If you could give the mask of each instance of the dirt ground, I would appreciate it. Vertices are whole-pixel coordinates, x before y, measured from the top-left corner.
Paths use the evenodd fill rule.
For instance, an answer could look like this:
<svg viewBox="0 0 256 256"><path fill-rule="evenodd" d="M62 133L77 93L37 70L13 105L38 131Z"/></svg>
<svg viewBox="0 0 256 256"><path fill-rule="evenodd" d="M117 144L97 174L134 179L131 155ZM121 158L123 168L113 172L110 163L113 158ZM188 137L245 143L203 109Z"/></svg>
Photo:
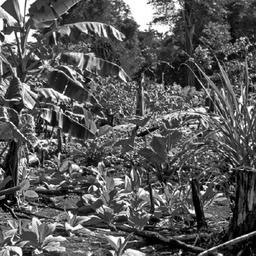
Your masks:
<svg viewBox="0 0 256 256"><path fill-rule="evenodd" d="M68 239L62 244L67 248L65 253L52 253L48 255L74 256L76 255L91 256L103 256L112 255L108 252L111 248L104 237L104 235L115 235L120 236L125 235L124 233L101 228L88 227L76 232L74 236L70 236L62 229L57 227L56 235L62 235ZM229 201L225 200L219 202L217 201L210 205L205 209L205 214L209 228L208 233L222 234L227 229L229 221L230 215ZM26 214L25 211L14 211L17 217L23 219L30 219L34 216L39 217L43 220L49 222L62 222L62 214L64 217L64 211L54 209L41 202L33 202L33 209L34 215L30 213ZM153 246L148 245L141 251L148 255L152 256L161 255L167 256L168 255L194 255L192 254L179 254L179 251L175 252L169 248L158 246L159 245ZM51 198L53 201L57 202L58 207L62 208L64 203L72 207L72 203L75 207L78 197L70 195L68 196L60 196ZM10 213L0 210L0 226L2 230L7 229L7 220L8 220L13 218ZM168 220L158 224L157 230L160 230L166 234L167 230ZM216 243L215 237L198 245L205 248L209 246L208 242L212 244ZM188 232L195 230L196 233L196 228L192 227ZM24 256L32 254L24 251ZM219 238L217 234L216 239Z"/></svg>

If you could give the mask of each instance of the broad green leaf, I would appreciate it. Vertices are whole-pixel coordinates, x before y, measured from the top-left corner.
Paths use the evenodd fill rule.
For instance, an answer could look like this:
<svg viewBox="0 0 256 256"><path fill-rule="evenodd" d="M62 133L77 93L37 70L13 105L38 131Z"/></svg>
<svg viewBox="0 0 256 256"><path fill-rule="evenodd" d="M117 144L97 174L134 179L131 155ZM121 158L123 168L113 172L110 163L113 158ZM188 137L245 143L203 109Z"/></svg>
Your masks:
<svg viewBox="0 0 256 256"><path fill-rule="evenodd" d="M12 256L13 255L22 256L23 255L22 248L17 246L7 246L7 247L10 251Z"/></svg>
<svg viewBox="0 0 256 256"><path fill-rule="evenodd" d="M217 193L214 188L214 183L212 182L208 184L207 188L202 196L202 200L205 205L205 201L206 202L210 200L213 199L213 198L216 194Z"/></svg>
<svg viewBox="0 0 256 256"><path fill-rule="evenodd" d="M139 214L138 212L134 212L134 214L133 212L129 218L129 224L133 226L133 227L138 229L141 230L143 229L148 222L149 218L149 215L143 214Z"/></svg>
<svg viewBox="0 0 256 256"><path fill-rule="evenodd" d="M41 22L39 23L57 19L62 15L67 12L70 8L80 1L81 0L37 0L30 6L29 10L29 14L34 21Z"/></svg>
<svg viewBox="0 0 256 256"><path fill-rule="evenodd" d="M165 160L165 158L161 158L152 148L143 148L138 151L138 154L142 156L148 161L152 163L159 164L163 163Z"/></svg>
<svg viewBox="0 0 256 256"><path fill-rule="evenodd" d="M8 225L12 228L10 229L18 229L19 227L19 221L12 219L8 220L7 221Z"/></svg>
<svg viewBox="0 0 256 256"><path fill-rule="evenodd" d="M33 199L40 197L39 196L35 191L31 190L26 190L23 194L26 198Z"/></svg>
<svg viewBox="0 0 256 256"><path fill-rule="evenodd" d="M24 107L28 108L29 109L33 109L36 103L36 101L37 95L31 91L30 87L26 84L21 82L19 78L14 76L11 80L8 88L5 94L5 98L8 100L12 100L12 102L9 107L16 109L15 110L19 112Z"/></svg>
<svg viewBox="0 0 256 256"><path fill-rule="evenodd" d="M120 32L112 26L110 25L98 22L79 22L75 23L67 24L60 26L56 29L60 36L66 36L72 40L72 39L75 41L79 40L80 34L84 34L92 36L97 36L107 38L113 38L121 41L125 38L124 34Z"/></svg>
<svg viewBox="0 0 256 256"><path fill-rule="evenodd" d="M118 125L113 127L113 130L117 132L124 132L129 133L133 131L136 127L136 125L132 124L124 124L122 125Z"/></svg>
<svg viewBox="0 0 256 256"><path fill-rule="evenodd" d="M12 75L15 75L16 73L15 69L13 68L11 63L7 60L3 53L0 52L0 60L7 65Z"/></svg>
<svg viewBox="0 0 256 256"><path fill-rule="evenodd" d="M20 256L24 255L22 253L22 249L20 247L16 246L3 246L5 247L1 248L0 252L0 256L9 256L13 255Z"/></svg>
<svg viewBox="0 0 256 256"><path fill-rule="evenodd" d="M90 95L89 91L85 89L81 83L76 80L72 79L71 77L61 70L56 69L54 70L49 72L47 85L58 92L63 94L79 102L84 103L84 102L89 100L91 95Z"/></svg>
<svg viewBox="0 0 256 256"><path fill-rule="evenodd" d="M38 218L34 217L32 218L31 227L31 231L35 233L37 237L37 240L39 243L40 239L40 227L42 224L40 220Z"/></svg>
<svg viewBox="0 0 256 256"><path fill-rule="evenodd" d="M44 247L48 245L53 242L58 243L63 242L67 240L65 237L61 236L56 236L56 237L52 235L50 235L46 237L43 242L42 246Z"/></svg>
<svg viewBox="0 0 256 256"><path fill-rule="evenodd" d="M50 236L55 230L56 228L57 223L48 224L46 223L42 223L39 228L39 234L40 238L39 240L41 244L44 240L45 242L46 237Z"/></svg>
<svg viewBox="0 0 256 256"><path fill-rule="evenodd" d="M125 250L124 254L121 256L146 256L146 254L141 252L137 250L132 249L128 249L126 250Z"/></svg>
<svg viewBox="0 0 256 256"><path fill-rule="evenodd" d="M82 197L83 200L85 204L90 204L90 205L94 202L98 200L94 195L88 194L84 194Z"/></svg>
<svg viewBox="0 0 256 256"><path fill-rule="evenodd" d="M117 255L123 255L124 250L126 247L131 238L132 238L133 234L134 233L130 233L125 239L125 241L121 242L123 241L119 240L119 247L117 253Z"/></svg>
<svg viewBox="0 0 256 256"><path fill-rule="evenodd" d="M50 102L56 104L62 103L66 104L70 103L71 99L70 98L55 90L51 88L41 88L39 89L38 90L38 100L41 101Z"/></svg>
<svg viewBox="0 0 256 256"><path fill-rule="evenodd" d="M167 149L166 138L160 135L156 135L154 136L153 137L151 142L151 146L156 153L160 156L165 159L167 155Z"/></svg>
<svg viewBox="0 0 256 256"><path fill-rule="evenodd" d="M30 110L32 110L34 108L36 104L37 96L36 94L32 92L30 86L27 86L29 85L23 83L22 86L22 93L23 91L22 98L24 106L25 107Z"/></svg>
<svg viewBox="0 0 256 256"><path fill-rule="evenodd" d="M4 234L2 228L0 230L0 249L4 244L4 240L6 236L4 238Z"/></svg>
<svg viewBox="0 0 256 256"><path fill-rule="evenodd" d="M19 1L17 0L6 0L2 6L0 6L14 18L17 20L15 21L22 22L22 15L20 9Z"/></svg>
<svg viewBox="0 0 256 256"><path fill-rule="evenodd" d="M140 168L134 168L134 167L131 169L130 176L133 183L133 186L138 189L141 185L142 184L141 177L141 173L142 173Z"/></svg>
<svg viewBox="0 0 256 256"><path fill-rule="evenodd" d="M110 235L105 235L106 240L108 241L112 248L116 251L118 251L120 243L122 244L125 240L125 238L123 237L118 237Z"/></svg>
<svg viewBox="0 0 256 256"><path fill-rule="evenodd" d="M88 219L83 222L83 226L95 226L105 221L103 220L97 216L93 215L89 216L86 218Z"/></svg>
<svg viewBox="0 0 256 256"><path fill-rule="evenodd" d="M88 53L90 54L86 54L78 52L64 52L59 55L60 61L60 62L64 63L78 67L80 70L89 72L90 73L104 77L106 77L111 76L116 77L125 82L129 82L130 78L122 68L116 64L97 57L96 58L94 54Z"/></svg>
<svg viewBox="0 0 256 256"><path fill-rule="evenodd" d="M114 217L115 216L114 211L113 209L104 205L103 206L97 209L96 211L99 216L104 222L110 224Z"/></svg>
<svg viewBox="0 0 256 256"><path fill-rule="evenodd" d="M21 236L22 241L29 241L32 245L37 246L38 244L38 237L36 233L31 231L23 231L21 235Z"/></svg>
<svg viewBox="0 0 256 256"><path fill-rule="evenodd" d="M0 119L0 140L6 141L13 140L14 140L22 142L28 142L27 138L25 137L13 123L9 121L1 121Z"/></svg>
<svg viewBox="0 0 256 256"><path fill-rule="evenodd" d="M84 222L88 220L84 217L86 216L76 216L75 220L75 224L78 225L82 224Z"/></svg>
<svg viewBox="0 0 256 256"><path fill-rule="evenodd" d="M122 148L122 154L126 153L132 150L133 150L134 146L134 141L135 137L131 137L126 139L121 139L117 141L114 145L116 147L121 146Z"/></svg>
<svg viewBox="0 0 256 256"><path fill-rule="evenodd" d="M3 42L4 42L5 38L5 36L0 30L0 41Z"/></svg>
<svg viewBox="0 0 256 256"><path fill-rule="evenodd" d="M132 183L130 178L126 175L125 176L125 192L131 192L132 190Z"/></svg>
<svg viewBox="0 0 256 256"><path fill-rule="evenodd" d="M5 178L4 179L0 184L0 190L4 189L4 188L8 182L9 183L12 179L12 177L10 176L8 176ZM1 179L4 175L4 172L1 172L0 177L1 175Z"/></svg>
<svg viewBox="0 0 256 256"><path fill-rule="evenodd" d="M103 204L102 198L101 200L100 198L98 199L94 202L91 204L92 209L96 210L102 206Z"/></svg>
<svg viewBox="0 0 256 256"><path fill-rule="evenodd" d="M149 201L149 192L147 191L143 188L139 188L137 194L137 196L140 200Z"/></svg>
<svg viewBox="0 0 256 256"><path fill-rule="evenodd" d="M66 231L70 231L73 232L84 228L83 227L81 224L79 224L75 226L71 226L69 223L65 222L64 226Z"/></svg>
<svg viewBox="0 0 256 256"><path fill-rule="evenodd" d="M20 190L22 191L25 191L29 189L30 185L30 183L28 179L23 180L20 184L21 188Z"/></svg>
<svg viewBox="0 0 256 256"><path fill-rule="evenodd" d="M102 136L108 133L113 131L113 127L109 125L103 125L105 126L101 126L98 131L98 136Z"/></svg>
<svg viewBox="0 0 256 256"><path fill-rule="evenodd" d="M43 249L47 251L48 252L57 252L59 253L66 252L66 248L64 246L60 246L60 244L58 243L50 243L50 244L44 247Z"/></svg>
<svg viewBox="0 0 256 256"><path fill-rule="evenodd" d="M94 138L95 134L87 128L70 117L63 113L54 109L42 108L40 112L41 112L40 117L41 115L41 118L48 122L51 126L61 128L64 133L67 133L74 137L78 138L79 139L83 139Z"/></svg>
<svg viewBox="0 0 256 256"><path fill-rule="evenodd" d="M84 121L84 124L86 128L90 130L93 134L96 134L98 129L97 128L97 127L95 123L94 118L91 112L87 110L84 107L83 109L84 113L83 113L84 115L82 120Z"/></svg>
<svg viewBox="0 0 256 256"><path fill-rule="evenodd" d="M9 26L14 26L16 23L16 21L13 16L12 16L6 11L1 7L0 8L0 19L5 20Z"/></svg>
<svg viewBox="0 0 256 256"><path fill-rule="evenodd" d="M59 167L59 171L62 172L68 171L70 164L71 164L74 162L69 159L66 159L64 160L63 161Z"/></svg>
<svg viewBox="0 0 256 256"><path fill-rule="evenodd" d="M115 189L116 185L115 184L114 178L112 177L106 177L105 179L106 187L106 191L109 192Z"/></svg>
<svg viewBox="0 0 256 256"><path fill-rule="evenodd" d="M169 150L177 145L177 143L181 140L182 136L182 132L179 130L173 130L171 131L170 131L168 135L166 137L166 145L167 145Z"/></svg>

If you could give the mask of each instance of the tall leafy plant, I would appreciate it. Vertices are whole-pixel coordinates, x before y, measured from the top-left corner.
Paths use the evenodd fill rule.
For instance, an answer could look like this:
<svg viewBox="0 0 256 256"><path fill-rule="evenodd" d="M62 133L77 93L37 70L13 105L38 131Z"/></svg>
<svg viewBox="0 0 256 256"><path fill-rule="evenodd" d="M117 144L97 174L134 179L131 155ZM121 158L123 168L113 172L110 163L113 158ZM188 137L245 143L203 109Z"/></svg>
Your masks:
<svg viewBox="0 0 256 256"><path fill-rule="evenodd" d="M247 62L245 62L244 69L244 81L241 85L239 92L235 92L234 88L231 83L229 78L223 67L219 64L220 73L222 80L221 88L217 85L197 66L205 80L208 88L200 81L201 85L205 88L215 107L215 112L208 117L211 136L209 142L217 148L227 159L231 168L236 174L236 195L234 212L230 227L230 236L233 237L249 232L256 227L256 219L254 214L256 207L254 198L256 193L255 188L255 175L256 159L255 155L256 141L256 108L254 96L250 91L250 86ZM209 132L206 137L209 138Z"/></svg>
<svg viewBox="0 0 256 256"><path fill-rule="evenodd" d="M36 29L40 32L39 28L47 28L47 33L43 35L46 38L52 37L55 38L56 34L63 36L74 37L78 40L77 36L84 34L92 36L97 36L119 40L124 38L123 34L110 25L94 22L84 22L69 24L60 24L61 16L80 0L48 1L37 0L29 7L29 19L26 19L27 0L24 5L24 15L21 13L19 0L8 0L2 5L3 11L3 18L7 21L3 32L7 34L14 31L16 51L9 44L5 44L9 52L7 58L11 57L9 62L1 54L1 59L5 59L5 62L8 66L12 76L16 82L16 91L20 91L19 99L22 104L22 108L27 107L33 110L40 95L46 96L49 100L57 99L57 104L45 105L41 112L41 117L53 126L55 126L72 135L84 139L89 138L94 136L97 128L93 122L92 114L87 109L82 109L83 123L75 121L76 113L65 113L56 105L62 101L68 99L64 95L74 102L75 101L82 103L88 102L92 105L97 105L97 102L89 90L81 83L74 78L72 70L66 66L57 66L49 68L48 88L43 88L32 93L31 88L22 82L26 81L29 72L38 68L44 55L39 49L45 49L49 54L45 56L50 59L58 49L56 40L53 48L50 44L42 45L40 36L38 42L32 43L28 41L29 35L31 28ZM76 56L66 53L66 63L79 67L82 65L81 70L86 78L88 73L103 76L116 76L122 80L127 81L128 77L122 68L110 62L107 62L91 54L83 57L82 62L76 63ZM12 89L7 98L11 101L16 97ZM17 163L18 153L18 145L15 146L15 162ZM12 171L17 178L17 165ZM6 78L10 73L6 72ZM10 154L12 155L11 149Z"/></svg>
<svg viewBox="0 0 256 256"><path fill-rule="evenodd" d="M109 38L122 41L125 38L123 34L110 25L97 22L80 22L69 24L60 24L61 16L81 0L69 1L71 0L59 1L48 1L48 2L37 0L29 7L29 19L27 20L20 10L20 6L18 0L8 0L2 5L3 11L3 18L7 20L4 33L14 32L15 34L17 53L9 46L10 55L17 71L17 75L21 81L25 81L28 73L32 69L38 68L41 64L40 59L45 58L44 53L38 50L46 47L55 54L58 48L56 44L52 49L52 45L42 45L42 37L47 38L55 37L57 33L59 38L67 36L69 39L72 38L77 42L82 34ZM86 77L90 74L105 76L116 76L121 80L126 82L130 79L123 69L117 65L97 57L91 53L87 54L66 52L59 55L61 62L70 65L76 66ZM50 68L49 73L48 86L54 90L69 97L74 100L83 103L89 100L93 104L97 104L90 92L72 76L72 71L66 67L60 67L56 66L57 70ZM31 28L37 29L39 34L42 32L41 28L46 28L47 33L37 37L38 42L32 43L27 41ZM56 92L47 90L48 98L56 98ZM53 118L49 117L55 114L51 111L47 112L47 121ZM26 13L27 1L25 1L24 14ZM50 54L48 58L54 56ZM57 83L62 86L56 86ZM44 90L44 96L46 91Z"/></svg>

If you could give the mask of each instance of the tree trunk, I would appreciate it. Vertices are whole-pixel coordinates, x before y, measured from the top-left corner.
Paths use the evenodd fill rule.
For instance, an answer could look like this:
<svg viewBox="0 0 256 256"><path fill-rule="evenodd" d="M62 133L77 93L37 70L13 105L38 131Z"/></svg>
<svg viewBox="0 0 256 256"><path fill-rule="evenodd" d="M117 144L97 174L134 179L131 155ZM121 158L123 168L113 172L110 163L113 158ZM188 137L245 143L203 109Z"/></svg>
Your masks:
<svg viewBox="0 0 256 256"><path fill-rule="evenodd" d="M57 130L57 140L58 144L57 151L59 153L61 153L63 149L63 134L61 129L59 127Z"/></svg>
<svg viewBox="0 0 256 256"><path fill-rule="evenodd" d="M145 102L144 95L144 75L142 75L141 81L139 83L137 88L136 103L136 115L140 116L144 116L145 112L145 107L144 100Z"/></svg>
<svg viewBox="0 0 256 256"><path fill-rule="evenodd" d="M18 172L19 152L19 143L14 141L11 141L10 143L10 147L5 160L5 164L4 168L5 172L5 176L11 176L12 178L12 180L5 185L5 188L11 188L17 186L18 182ZM15 193L13 194L6 195L6 198L14 203L16 202L16 195Z"/></svg>
<svg viewBox="0 0 256 256"><path fill-rule="evenodd" d="M189 59L193 57L194 48L193 44L193 40L195 28L194 19L194 15L192 5L192 1L190 0L185 0L184 11L184 15L185 35L185 45L186 49L185 50L188 55ZM192 64L189 60L188 64L187 73L187 86L194 86L195 82L195 78L193 72L193 66L190 64Z"/></svg>
<svg viewBox="0 0 256 256"><path fill-rule="evenodd" d="M5 175L7 176L11 176L13 180L6 184L5 188L9 188L17 185L18 183L18 170L19 156L19 152L20 144L14 140L11 140L9 150L6 157L4 165ZM5 94L5 98L8 100L12 100L15 99L15 101L7 102L7 106L13 109L18 112L18 115L24 106L23 103L23 98L21 94L22 90L22 83L21 83L19 78L15 76L13 76L12 81L11 79L10 84ZM15 114L14 116L10 116L10 119L14 125L18 128L19 126L19 114L17 119L15 116L14 118ZM9 199L15 202L15 195L10 195Z"/></svg>
<svg viewBox="0 0 256 256"><path fill-rule="evenodd" d="M238 172L236 176L237 180L236 182L237 184L236 192L235 207L233 212L233 216L230 227L229 232L229 238L231 239L242 235L250 232L256 230L256 170L243 170Z"/></svg>
<svg viewBox="0 0 256 256"><path fill-rule="evenodd" d="M197 226L198 230L202 229L203 228L207 228L207 224L204 213L203 209L203 205L200 197L199 184L197 180L196 179L192 179L191 182L192 194L192 198L195 211L196 215L197 222Z"/></svg>

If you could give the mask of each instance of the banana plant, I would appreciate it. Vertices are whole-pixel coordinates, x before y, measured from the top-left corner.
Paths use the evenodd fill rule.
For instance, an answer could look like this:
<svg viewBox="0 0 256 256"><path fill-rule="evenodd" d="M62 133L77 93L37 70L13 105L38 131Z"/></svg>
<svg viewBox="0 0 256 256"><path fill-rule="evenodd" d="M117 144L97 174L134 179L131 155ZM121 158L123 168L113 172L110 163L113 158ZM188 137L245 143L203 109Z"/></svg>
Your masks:
<svg viewBox="0 0 256 256"><path fill-rule="evenodd" d="M10 45L6 44L11 56L15 59L14 62L17 69L18 75L22 81L25 81L29 71L30 70L36 68L40 62L38 57L42 58L42 54L38 53L38 49L43 46L42 43L42 38L48 38L57 34L61 38L67 36L76 40L76 43L82 33L91 36L97 36L121 41L124 39L124 35L112 26L110 25L97 22L80 22L69 24L60 24L61 16L65 13L74 5L81 0L49 1L43 1L37 0L31 5L28 11L29 20L25 16L27 9L27 0L26 0L24 5L25 12L22 16L20 5L18 0L6 0L2 6L4 12L3 19L8 21L5 25L4 33L14 32L15 36L15 43L17 50L17 55L12 49ZM118 76L120 70L125 74L120 79L127 81L127 75L113 63L105 64L103 59L97 59L99 62L92 61L92 56L91 56L83 61L89 63L90 68L93 64L96 69L100 67L103 71L100 75L111 75L115 74ZM39 34L37 38L39 40L35 43L28 42L29 35L32 29L36 29ZM47 33L45 34L40 33L42 28L46 28ZM47 57L51 58L53 54L48 54Z"/></svg>
<svg viewBox="0 0 256 256"><path fill-rule="evenodd" d="M79 0L51 1L43 1L37 0L31 5L28 11L29 19L25 19L25 15L27 7L27 1L25 1L24 15L21 14L19 2L16 0L6 0L2 6L3 10L9 15L13 17L12 22L7 22L4 31L6 33L14 32L16 41L17 54L11 49L10 45L6 44L17 70L17 76L24 82L31 69L35 69L41 64L39 59L43 57L38 50L42 44L41 36L37 37L38 42L34 43L29 42L28 39L31 28L37 29L40 36L40 28L47 28L47 33L42 35L45 39L58 34L60 38L66 36L75 38L77 40L79 35L83 34L108 38L121 41L125 38L123 34L110 25L97 22L81 22L69 24L60 24L59 20L63 14L67 12L73 5L79 2ZM84 85L80 83L67 71L67 67L61 70L58 66L52 68L48 73L47 87L53 89L50 95L60 93L65 95L76 101L81 102L89 101L91 105L95 105L100 107L94 97ZM62 63L71 64L77 66L82 65L81 71L87 76L89 74L104 76L114 76L126 82L130 79L123 69L116 64L106 61L91 54L71 53L66 52L59 55ZM41 116L49 122L56 114L54 109L47 107ZM53 54L56 49L56 45L52 49L50 45L46 45ZM59 121L55 125L63 128ZM75 122L77 129L82 127ZM90 137L89 133L84 131L83 134L85 133ZM82 58L78 64L76 60ZM70 120L70 118L63 118L66 120ZM46 57L53 57L51 55ZM63 116L59 118L62 120Z"/></svg>
<svg viewBox="0 0 256 256"><path fill-rule="evenodd" d="M0 97L0 105L10 104L14 107L13 99L16 99L18 93L19 111L23 108L33 109L40 103L39 96L48 95L48 99L56 99L56 95L62 94L61 99L65 95L73 102L88 103L88 105L97 106L97 102L91 93L84 84L79 83L70 73L67 67L61 69L58 65L47 70L48 75L47 86L40 91L33 91L27 84L23 83L28 81L28 75L33 71L32 75L35 75L45 58L52 60L53 55L56 53L57 45L52 46L43 44L39 35L37 42L29 42L29 37L31 29L35 29L40 33L40 28L47 28L47 33L43 35L45 39L57 34L61 37L75 35L74 31L79 31L80 34L84 34L92 36L108 37L117 40L123 40L123 34L110 25L99 23L85 22L73 24L60 24L61 16L81 0L58 0L50 1L38 0L33 3L28 10L28 0L24 1L24 13L21 12L20 3L18 0L7 0L1 5L0 14L0 18L4 20L4 28L1 35L1 40L4 40L3 34L7 35L14 32L15 42L11 44L4 41L2 45L5 56L0 53L0 58L4 63L6 71L1 78L8 78L11 82L5 98ZM84 139L95 137L96 129L93 118L89 111L83 108L83 122L75 120L77 112L70 115L59 108L58 104L54 103L49 105L45 104L41 106L41 117L53 126L56 126L64 131L69 133L73 136ZM124 71L116 65L112 63L105 63L104 60L91 57L84 58L84 65L86 72L86 77L90 73L103 76L114 75L126 81L128 77ZM11 166L10 174L13 178L14 186L17 182L18 145L13 139L8 155L9 157L6 162L6 166ZM64 81L65 87L60 89L56 84ZM19 135L19 130L12 129ZM37 50L42 48L44 52ZM78 92L82 92L81 96Z"/></svg>

